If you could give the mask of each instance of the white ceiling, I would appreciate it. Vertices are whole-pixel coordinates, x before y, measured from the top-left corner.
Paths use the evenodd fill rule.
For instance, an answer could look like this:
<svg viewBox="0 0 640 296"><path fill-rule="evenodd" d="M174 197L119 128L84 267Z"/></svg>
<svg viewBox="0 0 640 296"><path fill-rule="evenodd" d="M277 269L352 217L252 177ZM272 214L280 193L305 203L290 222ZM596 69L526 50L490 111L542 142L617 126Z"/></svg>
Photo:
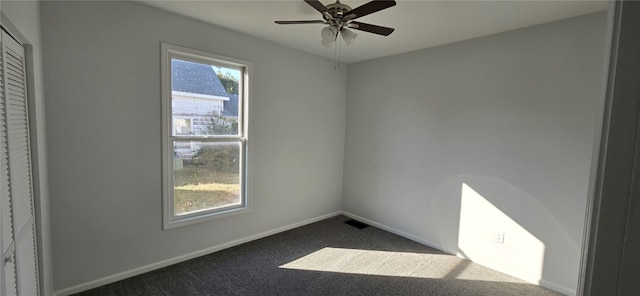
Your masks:
<svg viewBox="0 0 640 296"><path fill-rule="evenodd" d="M348 47L343 45L341 49L341 60L346 63L350 63L382 57L502 32L607 9L607 1L524 1L520 0L500 1L461 1L397 0L397 6L358 19L357 21L395 28L395 32L386 37L359 31L356 40ZM320 14L302 0L216 0L202 1L174 0L140 0L140 2L192 18L241 32L300 50L330 58L334 58L334 50L323 47L320 43L320 32L322 24L276 25L273 20L321 20ZM353 1L345 0L341 2L354 8L369 1ZM326 5L332 3L331 0L319 0Z"/></svg>

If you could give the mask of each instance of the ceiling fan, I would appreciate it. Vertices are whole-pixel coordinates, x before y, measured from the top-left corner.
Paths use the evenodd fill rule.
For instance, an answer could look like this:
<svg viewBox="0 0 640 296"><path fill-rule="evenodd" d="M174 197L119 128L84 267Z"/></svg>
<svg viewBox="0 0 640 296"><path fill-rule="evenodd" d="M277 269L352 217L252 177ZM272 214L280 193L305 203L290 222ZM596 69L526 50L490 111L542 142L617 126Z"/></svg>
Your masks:
<svg viewBox="0 0 640 296"><path fill-rule="evenodd" d="M340 34L347 45L351 44L357 35L357 34L348 29L354 29L380 35L387 36L391 34L395 29L356 21L355 19L395 6L396 2L393 0L374 0L353 9L350 6L343 4L338 0L335 3L324 6L319 0L303 0L308 4L321 13L323 20L276 21L275 24L324 24L329 26L323 28L321 32L323 46L330 47Z"/></svg>

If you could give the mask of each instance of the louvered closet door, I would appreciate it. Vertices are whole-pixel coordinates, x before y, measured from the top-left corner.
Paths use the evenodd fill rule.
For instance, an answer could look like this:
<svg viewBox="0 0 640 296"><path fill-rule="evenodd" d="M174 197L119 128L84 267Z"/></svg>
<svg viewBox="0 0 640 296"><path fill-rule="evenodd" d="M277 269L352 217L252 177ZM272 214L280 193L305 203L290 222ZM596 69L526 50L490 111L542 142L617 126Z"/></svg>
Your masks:
<svg viewBox="0 0 640 296"><path fill-rule="evenodd" d="M15 260L15 251L13 241L13 230L11 214L11 202L9 188L9 178L8 165L9 163L7 150L6 115L5 104L6 100L5 91L4 54L0 54L0 148L0 181L1 213L2 249L3 260L2 277L3 286L2 295L17 295ZM4 31L0 42L0 48L4 48Z"/></svg>
<svg viewBox="0 0 640 296"><path fill-rule="evenodd" d="M38 286L36 249L35 223L33 202L29 138L28 113L25 78L24 53L24 48L3 30L2 35L2 65L3 93L2 124L0 152L2 159L0 191L3 203L2 240L5 253L4 275L7 295L39 295Z"/></svg>
<svg viewBox="0 0 640 296"><path fill-rule="evenodd" d="M8 156L6 144L7 145L5 99L5 87L4 65L4 55L0 53L0 183L1 211L1 220L2 242L3 268L1 269L3 286L2 295L16 295L17 291L16 285L15 254L13 240L13 231L11 213L11 203L9 191ZM0 48L3 48L3 43L4 35L0 39Z"/></svg>

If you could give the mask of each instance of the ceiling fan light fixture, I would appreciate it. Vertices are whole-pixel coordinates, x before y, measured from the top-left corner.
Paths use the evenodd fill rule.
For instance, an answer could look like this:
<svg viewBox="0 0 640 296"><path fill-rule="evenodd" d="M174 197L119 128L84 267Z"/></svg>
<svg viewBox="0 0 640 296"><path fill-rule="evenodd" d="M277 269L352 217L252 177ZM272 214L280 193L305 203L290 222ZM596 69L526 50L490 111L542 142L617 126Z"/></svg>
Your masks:
<svg viewBox="0 0 640 296"><path fill-rule="evenodd" d="M323 39L322 41L321 39L321 43L324 47L328 48L331 48L332 47L334 42L331 40L328 41Z"/></svg>
<svg viewBox="0 0 640 296"><path fill-rule="evenodd" d="M353 31L346 28L343 28L341 32L342 39L344 40L347 46L348 46L356 39L357 35L357 33L353 32Z"/></svg>
<svg viewBox="0 0 640 296"><path fill-rule="evenodd" d="M324 27L321 31L322 41L325 42L334 42L336 38L337 30L332 26L326 26L328 27Z"/></svg>

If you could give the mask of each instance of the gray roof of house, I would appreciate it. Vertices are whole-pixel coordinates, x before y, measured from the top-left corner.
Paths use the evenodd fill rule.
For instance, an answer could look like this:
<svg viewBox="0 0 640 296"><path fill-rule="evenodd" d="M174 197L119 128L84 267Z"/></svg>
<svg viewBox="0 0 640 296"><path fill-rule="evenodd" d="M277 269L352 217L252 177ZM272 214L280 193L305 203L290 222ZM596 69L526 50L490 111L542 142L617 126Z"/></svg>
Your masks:
<svg viewBox="0 0 640 296"><path fill-rule="evenodd" d="M229 100L223 102L223 110L222 114L225 116L238 116L238 105L239 107L238 100L238 95L236 94L229 94Z"/></svg>
<svg viewBox="0 0 640 296"><path fill-rule="evenodd" d="M228 97L229 96L221 82L214 71L212 66L204 64L190 62L176 59L172 59L172 90L175 91L185 92L198 94Z"/></svg>

